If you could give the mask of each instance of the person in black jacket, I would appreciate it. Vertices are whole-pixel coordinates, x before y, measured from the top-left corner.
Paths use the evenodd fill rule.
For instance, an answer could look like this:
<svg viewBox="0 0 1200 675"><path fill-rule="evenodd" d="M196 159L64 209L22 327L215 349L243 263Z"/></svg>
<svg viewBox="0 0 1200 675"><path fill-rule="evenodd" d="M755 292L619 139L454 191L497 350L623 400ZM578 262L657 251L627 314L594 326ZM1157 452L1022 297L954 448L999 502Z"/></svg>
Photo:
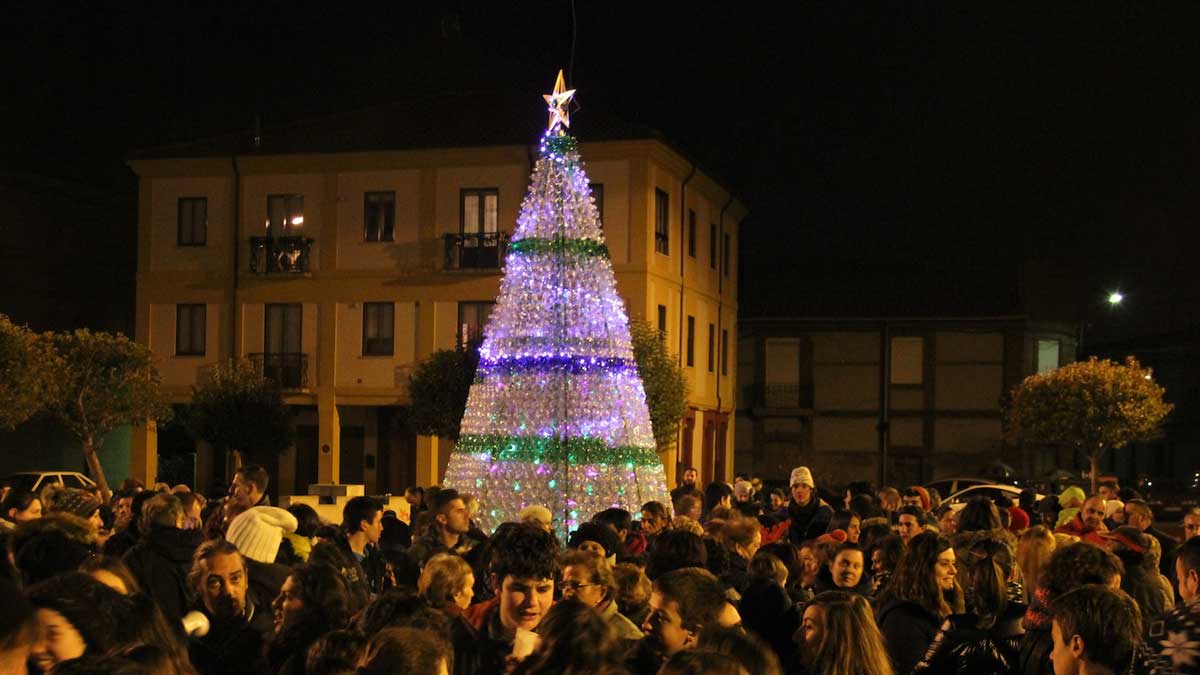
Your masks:
<svg viewBox="0 0 1200 675"><path fill-rule="evenodd" d="M195 552L192 568L188 576L189 585L197 599L195 609L209 618L210 628L205 636L192 637L188 648L192 663L201 675L255 675L263 671L262 652L264 643L273 631L273 617L269 606L257 604L249 588L249 576L243 557L232 543L221 539L205 541Z"/></svg>
<svg viewBox="0 0 1200 675"><path fill-rule="evenodd" d="M328 631L346 628L350 615L346 582L337 569L325 565L310 563L294 568L282 587L279 595L272 603L274 632L267 646L266 657L269 672L273 675L304 675L308 648Z"/></svg>
<svg viewBox="0 0 1200 675"><path fill-rule="evenodd" d="M157 494L143 504L139 527L143 536L123 557L123 561L133 574L144 593L154 599L168 622L176 626L189 606L189 593L186 577L192 565L192 555L203 539L200 531L179 529L183 519L182 503L173 494Z"/></svg>
<svg viewBox="0 0 1200 675"><path fill-rule="evenodd" d="M764 534L763 539L768 543L778 541L784 534L794 546L798 546L804 542L815 539L825 533L833 516L833 508L819 497L811 471L808 467L801 466L794 468L790 475L791 499L786 510L787 518L770 526Z"/></svg>
<svg viewBox="0 0 1200 675"><path fill-rule="evenodd" d="M915 672L930 675L973 674L998 675L1018 672L1019 651L1023 630L1022 623L1026 608L1019 585L1007 583L1014 577L1014 554L1008 542L997 539L982 539L971 545L964 559L966 584L965 593L967 612L948 616Z"/></svg>
<svg viewBox="0 0 1200 675"><path fill-rule="evenodd" d="M953 613L963 611L962 593L956 580L957 569L955 555L949 539L932 532L924 532L912 538L890 581L880 596L877 622L885 640L887 651L897 675L906 675L912 672L927 651L944 620Z"/></svg>

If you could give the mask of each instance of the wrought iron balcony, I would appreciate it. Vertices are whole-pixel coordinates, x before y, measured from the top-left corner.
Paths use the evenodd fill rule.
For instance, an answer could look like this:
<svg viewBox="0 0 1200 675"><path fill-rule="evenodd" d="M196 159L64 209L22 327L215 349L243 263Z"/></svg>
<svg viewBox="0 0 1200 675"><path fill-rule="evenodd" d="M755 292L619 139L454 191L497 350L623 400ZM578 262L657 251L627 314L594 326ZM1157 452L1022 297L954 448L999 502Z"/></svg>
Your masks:
<svg viewBox="0 0 1200 675"><path fill-rule="evenodd" d="M276 382L283 389L303 389L308 387L308 381L307 372L308 368L307 353L250 353L248 357L258 372L266 378Z"/></svg>
<svg viewBox="0 0 1200 675"><path fill-rule="evenodd" d="M444 238L445 250L444 270L495 270L503 267L509 241L509 234L501 231L491 233L463 234L446 234Z"/></svg>
<svg viewBox="0 0 1200 675"><path fill-rule="evenodd" d="M303 274L310 272L310 256L313 239L301 236L251 236L250 241L250 272L254 274Z"/></svg>

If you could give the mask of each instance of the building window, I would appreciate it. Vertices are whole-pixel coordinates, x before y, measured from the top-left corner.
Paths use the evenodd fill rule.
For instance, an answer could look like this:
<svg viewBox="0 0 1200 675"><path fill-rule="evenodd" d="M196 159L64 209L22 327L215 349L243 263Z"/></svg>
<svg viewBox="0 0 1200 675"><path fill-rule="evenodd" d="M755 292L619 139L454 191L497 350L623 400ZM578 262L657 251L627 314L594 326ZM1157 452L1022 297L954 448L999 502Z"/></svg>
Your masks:
<svg viewBox="0 0 1200 675"><path fill-rule="evenodd" d="M728 278L730 270L730 246L731 238L729 234L725 233L723 236L723 273Z"/></svg>
<svg viewBox="0 0 1200 675"><path fill-rule="evenodd" d="M720 363L721 375L728 375L728 331L724 328L721 332Z"/></svg>
<svg viewBox="0 0 1200 675"><path fill-rule="evenodd" d="M669 195L665 192L656 188L655 193L655 252L665 255L669 255Z"/></svg>
<svg viewBox="0 0 1200 675"><path fill-rule="evenodd" d="M298 303L272 303L265 306L264 352L271 354L302 354L302 305Z"/></svg>
<svg viewBox="0 0 1200 675"><path fill-rule="evenodd" d="M589 186L597 212L597 218L603 231L604 207L604 185L601 183L591 183Z"/></svg>
<svg viewBox="0 0 1200 675"><path fill-rule="evenodd" d="M717 225L714 223L710 225L710 267L715 270L717 268L718 252L718 230Z"/></svg>
<svg viewBox="0 0 1200 675"><path fill-rule="evenodd" d="M1037 342L1037 371L1039 375L1045 373L1058 369L1060 362L1060 342L1057 340L1047 340L1039 339Z"/></svg>
<svg viewBox="0 0 1200 675"><path fill-rule="evenodd" d="M266 228L269 236L285 236L303 228L304 220L303 210L304 204L303 194L277 194L267 196L267 217Z"/></svg>
<svg viewBox="0 0 1200 675"><path fill-rule="evenodd" d="M186 197L178 199L177 218L177 245L182 246L206 246L207 218L207 197Z"/></svg>
<svg viewBox="0 0 1200 675"><path fill-rule="evenodd" d="M658 330L661 336L665 337L667 330L667 307L664 305L657 305L657 318Z"/></svg>
<svg viewBox="0 0 1200 675"><path fill-rule="evenodd" d="M696 215L694 210L689 209L688 214L688 253L689 257L696 258Z"/></svg>
<svg viewBox="0 0 1200 675"><path fill-rule="evenodd" d="M686 365L690 367L694 366L695 320L694 316L687 316L687 332L686 355Z"/></svg>
<svg viewBox="0 0 1200 675"><path fill-rule="evenodd" d="M715 337L715 325L710 323L708 326L708 341L707 364L707 371L711 373L714 372Z"/></svg>
<svg viewBox="0 0 1200 675"><path fill-rule="evenodd" d="M369 302L363 304L363 333L362 351L363 355L378 356L393 356L394 318L394 303L388 302Z"/></svg>
<svg viewBox="0 0 1200 675"><path fill-rule="evenodd" d="M890 382L895 385L921 385L923 381L923 337L892 337L891 345Z"/></svg>
<svg viewBox="0 0 1200 675"><path fill-rule="evenodd" d="M482 341L484 328L495 306L495 302L459 302L458 307L458 342L460 346L466 346Z"/></svg>
<svg viewBox="0 0 1200 675"><path fill-rule="evenodd" d="M364 241L371 242L393 241L394 237L395 211L395 191L376 191L364 193Z"/></svg>
<svg viewBox="0 0 1200 675"><path fill-rule="evenodd" d="M460 228L460 233L477 235L492 234L497 233L498 213L498 188L483 188L481 189L465 189L461 191Z"/></svg>
<svg viewBox="0 0 1200 675"><path fill-rule="evenodd" d="M177 309L176 334L176 356L203 356L206 352L206 304L178 304Z"/></svg>

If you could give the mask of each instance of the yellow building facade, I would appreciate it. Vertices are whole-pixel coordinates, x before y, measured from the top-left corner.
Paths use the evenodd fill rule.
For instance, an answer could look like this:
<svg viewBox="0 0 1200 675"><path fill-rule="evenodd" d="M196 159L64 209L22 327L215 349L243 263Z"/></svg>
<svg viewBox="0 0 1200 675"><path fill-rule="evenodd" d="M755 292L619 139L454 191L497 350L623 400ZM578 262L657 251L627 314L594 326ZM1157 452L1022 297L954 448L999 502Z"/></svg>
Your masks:
<svg viewBox="0 0 1200 675"><path fill-rule="evenodd" d="M185 403L206 369L232 357L249 358L282 383L297 426L297 443L269 466L280 494L303 494L311 483L363 483L368 494L397 493L407 486L439 484L452 446L445 440L415 435L406 425L407 383L414 366L431 353L477 336L498 293L506 241L512 233L537 152L527 145L313 151L302 142L227 154L204 142L140 153L128 161L140 179L136 339L154 351L165 389L174 403ZM599 207L620 293L631 317L659 326L691 383L690 408L677 448L662 457L672 483L677 466L693 465L726 480L732 475L734 398L736 373L738 227L747 210L729 191L658 137L591 141L582 133L581 150ZM157 474L155 432L151 427L134 442L135 477L149 481ZM202 447L197 463L198 486L223 474L221 459Z"/></svg>

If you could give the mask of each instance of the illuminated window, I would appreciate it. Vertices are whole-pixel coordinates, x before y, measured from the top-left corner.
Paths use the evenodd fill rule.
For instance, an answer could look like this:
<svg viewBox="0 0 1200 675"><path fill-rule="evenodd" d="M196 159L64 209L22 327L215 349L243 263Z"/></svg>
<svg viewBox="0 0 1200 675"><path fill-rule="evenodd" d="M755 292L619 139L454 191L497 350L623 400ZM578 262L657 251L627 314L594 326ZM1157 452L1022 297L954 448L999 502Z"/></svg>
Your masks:
<svg viewBox="0 0 1200 675"><path fill-rule="evenodd" d="M1037 372L1041 374L1055 370L1060 366L1060 342L1057 340L1047 340L1039 339L1037 342Z"/></svg>
<svg viewBox="0 0 1200 675"><path fill-rule="evenodd" d="M276 194L267 196L267 219L266 228L269 236L282 236L291 234L295 231L303 229L304 221L304 199L302 194Z"/></svg>
<svg viewBox="0 0 1200 675"><path fill-rule="evenodd" d="M458 342L460 346L466 346L482 341L484 329L496 302L459 302L458 307Z"/></svg>
<svg viewBox="0 0 1200 675"><path fill-rule="evenodd" d="M461 233L483 235L496 233L498 220L498 188L483 188L481 189L466 189L461 191Z"/></svg>

